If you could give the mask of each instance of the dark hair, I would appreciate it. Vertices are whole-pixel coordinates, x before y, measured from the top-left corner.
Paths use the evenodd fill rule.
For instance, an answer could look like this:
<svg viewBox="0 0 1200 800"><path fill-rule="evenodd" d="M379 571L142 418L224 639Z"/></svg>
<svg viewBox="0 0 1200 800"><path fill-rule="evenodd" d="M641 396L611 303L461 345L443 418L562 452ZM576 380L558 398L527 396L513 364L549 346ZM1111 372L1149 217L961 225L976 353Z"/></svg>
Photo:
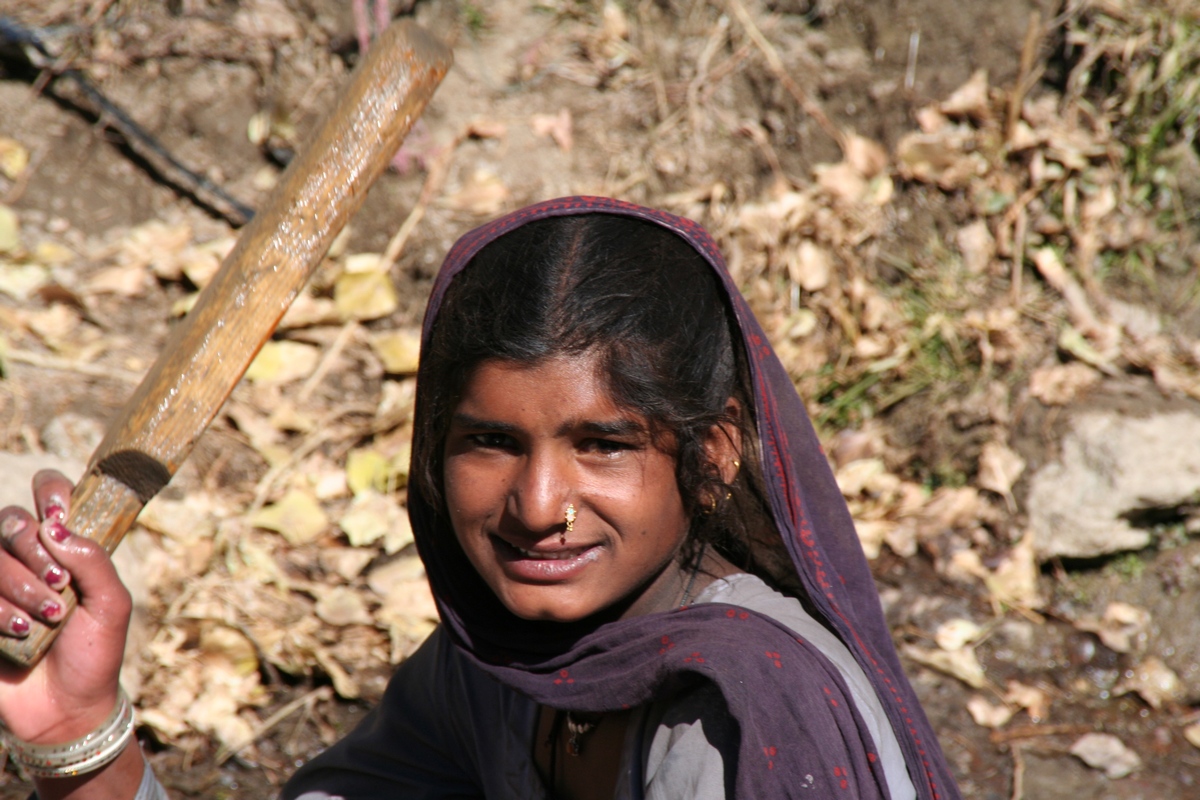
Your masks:
<svg viewBox="0 0 1200 800"><path fill-rule="evenodd" d="M418 371L420 403L413 460L417 485L434 508L443 510L442 451L450 420L473 368L486 360L499 359L529 364L557 356L596 354L614 401L647 417L657 442L671 441L680 493L692 523L689 556L700 541L712 542L737 564L748 559L743 523L745 501L762 495L745 477L726 487L717 466L708 462L703 442L714 424L729 423L742 428L742 443L754 442L748 425L752 411L740 338L734 335L731 314L716 275L699 253L677 235L654 224L619 215L585 214L532 221L484 246L448 288ZM743 476L756 473L751 447L743 446ZM739 419L731 419L725 410L730 396L740 399L743 411Z"/></svg>

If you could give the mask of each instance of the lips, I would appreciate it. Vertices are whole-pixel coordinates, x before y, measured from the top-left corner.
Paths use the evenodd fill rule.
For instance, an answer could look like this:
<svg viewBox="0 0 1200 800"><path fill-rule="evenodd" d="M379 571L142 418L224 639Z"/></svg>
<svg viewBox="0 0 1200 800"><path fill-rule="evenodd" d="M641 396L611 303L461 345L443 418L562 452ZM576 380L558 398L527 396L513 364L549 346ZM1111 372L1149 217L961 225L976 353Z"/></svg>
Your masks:
<svg viewBox="0 0 1200 800"><path fill-rule="evenodd" d="M599 558L600 548L597 544L588 546L524 549L493 535L491 540L504 570L515 579L541 583L565 581L574 578L588 566Z"/></svg>

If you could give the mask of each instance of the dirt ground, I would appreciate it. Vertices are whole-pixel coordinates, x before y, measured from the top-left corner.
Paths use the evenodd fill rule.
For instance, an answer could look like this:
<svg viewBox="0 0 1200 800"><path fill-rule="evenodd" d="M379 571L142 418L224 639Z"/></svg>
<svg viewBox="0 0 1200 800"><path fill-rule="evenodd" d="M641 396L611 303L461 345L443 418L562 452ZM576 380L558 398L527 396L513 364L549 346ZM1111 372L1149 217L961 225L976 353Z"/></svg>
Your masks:
<svg viewBox="0 0 1200 800"><path fill-rule="evenodd" d="M1194 614L1200 547L1180 513L1149 549L1083 558L1034 558L1025 546L1028 477L1058 456L1063 431L1080 410L1116 404L1136 415L1169 406L1200 413L1198 254L1200 172L1195 116L1141 98L1184 92L1186 81L1136 69L1163 61L1200 23L1168 3L953 0L631 0L607 3L578 0L391 0L388 16L411 16L454 47L455 67L305 296L306 315L277 334L278 360L241 385L148 519L126 545L142 559L138 651L128 664L150 759L174 797L262 797L365 713L397 661L429 630L431 613L393 491L404 483L412 378L405 350L439 261L457 235L493 216L539 199L582 193L615 195L691 216L711 227L807 401L859 525L897 643L967 798L1180 800L1200 794L1200 689L1163 689L1161 672L1138 682L1152 660L1193 688L1194 678L1155 638ZM248 206L258 206L360 55L351 4L334 0L0 0L0 15L40 34L55 57L47 66L17 46L0 50L0 209L14 212L13 242L0 232L0 452L52 452L81 462L235 235L220 199L170 179L61 73L75 67L180 160ZM1084 624L1114 601L1153 611L1153 627L1127 648ZM339 305L354 275L377 275L390 302ZM325 523L299 539L278 522L305 501ZM422 215L391 265L355 257L385 252L414 207ZM1091 767L1071 749L1089 732L1116 736ZM1137 305L1163 326L1141 339L1115 310ZM0 798L22 798L29 789L11 769L0 773ZM1081 381L1051 398L1039 378ZM1128 122L1138 115L1168 120L1147 133ZM1137 27L1138 14L1157 14L1158 28ZM1111 766L1137 756L1127 776ZM13 151L28 159L4 172Z"/></svg>

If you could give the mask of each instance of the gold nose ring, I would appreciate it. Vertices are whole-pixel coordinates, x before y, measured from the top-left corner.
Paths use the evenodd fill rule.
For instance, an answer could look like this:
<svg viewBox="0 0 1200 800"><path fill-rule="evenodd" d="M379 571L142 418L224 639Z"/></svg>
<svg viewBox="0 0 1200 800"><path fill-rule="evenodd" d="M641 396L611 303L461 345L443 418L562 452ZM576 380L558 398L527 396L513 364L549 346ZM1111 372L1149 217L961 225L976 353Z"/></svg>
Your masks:
<svg viewBox="0 0 1200 800"><path fill-rule="evenodd" d="M566 529L568 531L573 531L573 527L576 517L576 511L572 503L567 506L565 515Z"/></svg>

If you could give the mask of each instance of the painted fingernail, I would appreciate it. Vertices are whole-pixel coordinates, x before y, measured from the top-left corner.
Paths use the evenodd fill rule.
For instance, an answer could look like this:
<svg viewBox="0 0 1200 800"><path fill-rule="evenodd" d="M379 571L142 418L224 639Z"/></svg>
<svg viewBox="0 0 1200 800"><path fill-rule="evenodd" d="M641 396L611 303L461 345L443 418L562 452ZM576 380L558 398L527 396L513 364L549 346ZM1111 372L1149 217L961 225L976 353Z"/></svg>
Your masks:
<svg viewBox="0 0 1200 800"><path fill-rule="evenodd" d="M23 531L27 526L27 521L20 517L11 516L4 519L0 524L0 535L5 539L10 539Z"/></svg>
<svg viewBox="0 0 1200 800"><path fill-rule="evenodd" d="M56 503L52 503L46 507L46 519L52 519L61 522L67 518L67 512L62 509L64 508Z"/></svg>
<svg viewBox="0 0 1200 800"><path fill-rule="evenodd" d="M65 571L56 566L52 565L45 570L44 578L47 584L54 588L59 588L68 581L68 576Z"/></svg>
<svg viewBox="0 0 1200 800"><path fill-rule="evenodd" d="M71 535L70 531L58 521L51 521L47 528L47 532L50 538L59 543L65 542Z"/></svg>
<svg viewBox="0 0 1200 800"><path fill-rule="evenodd" d="M24 618L18 616L14 616L10 619L9 628L12 634L19 636L23 636L29 633L30 627L30 623Z"/></svg>
<svg viewBox="0 0 1200 800"><path fill-rule="evenodd" d="M41 607L41 613L44 618L49 621L55 621L62 615L63 609L61 605L54 601L45 601Z"/></svg>

